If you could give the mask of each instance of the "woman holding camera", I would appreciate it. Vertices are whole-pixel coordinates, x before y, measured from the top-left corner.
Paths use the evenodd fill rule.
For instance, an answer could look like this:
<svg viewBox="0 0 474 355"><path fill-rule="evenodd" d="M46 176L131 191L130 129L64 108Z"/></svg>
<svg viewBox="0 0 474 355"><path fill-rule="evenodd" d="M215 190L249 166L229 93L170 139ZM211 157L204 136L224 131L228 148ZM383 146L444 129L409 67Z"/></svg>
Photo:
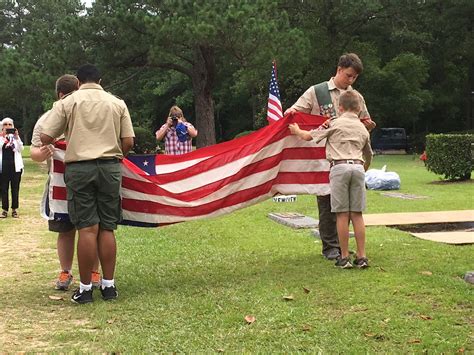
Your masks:
<svg viewBox="0 0 474 355"><path fill-rule="evenodd" d="M155 134L158 141L165 139L165 154L172 155L178 155L187 153L192 151L192 138L196 137L198 133L194 126L184 118L182 110L177 106L171 106L167 120Z"/></svg>
<svg viewBox="0 0 474 355"><path fill-rule="evenodd" d="M11 193L12 201L11 205L13 218L18 218L17 208L19 207L19 187L24 166L21 154L23 147L23 143L18 134L18 130L14 126L14 121L10 118L4 118L2 122L2 136L0 139L1 144L0 157L1 181L2 211L0 218L6 218L8 214L9 204L9 189L11 186Z"/></svg>

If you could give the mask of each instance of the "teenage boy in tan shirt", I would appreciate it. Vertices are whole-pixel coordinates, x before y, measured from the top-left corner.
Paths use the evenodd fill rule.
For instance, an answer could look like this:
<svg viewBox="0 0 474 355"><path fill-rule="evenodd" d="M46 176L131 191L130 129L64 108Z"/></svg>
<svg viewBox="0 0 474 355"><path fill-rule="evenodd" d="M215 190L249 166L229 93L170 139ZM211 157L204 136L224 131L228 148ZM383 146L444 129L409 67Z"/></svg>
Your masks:
<svg viewBox="0 0 474 355"><path fill-rule="evenodd" d="M330 162L331 212L336 213L336 221L338 237L341 250L341 256L334 265L341 268L353 268L349 253L349 220L351 220L354 228L357 247L357 253L353 264L359 268L369 267L365 249L365 226L362 213L366 205L365 180L365 173L371 162L373 154L370 145L370 135L358 116L361 110L359 97L355 91L345 91L339 98L339 111L341 115L336 119L331 120L327 129L306 131L300 129L297 123L289 125L290 132L303 139L309 141L313 140L317 143L326 137L326 156Z"/></svg>

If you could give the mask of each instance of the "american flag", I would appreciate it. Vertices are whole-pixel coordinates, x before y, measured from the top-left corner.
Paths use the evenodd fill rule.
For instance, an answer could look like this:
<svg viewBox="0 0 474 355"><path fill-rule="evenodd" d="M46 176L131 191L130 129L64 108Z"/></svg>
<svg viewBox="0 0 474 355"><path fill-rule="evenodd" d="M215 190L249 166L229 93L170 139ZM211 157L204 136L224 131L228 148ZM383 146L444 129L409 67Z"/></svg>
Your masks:
<svg viewBox="0 0 474 355"><path fill-rule="evenodd" d="M274 60L272 64L272 68L271 79L269 85L269 93L267 113L267 119L269 123L271 123L280 120L283 116L282 107L280 99L280 94L278 84L277 82L276 63Z"/></svg>
<svg viewBox="0 0 474 355"><path fill-rule="evenodd" d="M156 226L198 219L220 216L265 200L277 194L305 194L324 195L329 193L329 164L325 157L325 144L303 141L289 132L288 124L295 122L303 129L314 129L325 121L326 117L297 113L288 116L251 134L230 141L207 147L180 156L154 155L132 156L122 161L122 190L123 224L139 226ZM53 201L50 205L53 217L56 212L54 208L60 207L57 212L62 213L66 204L66 196L64 182L59 182L53 178L50 185L49 194ZM54 155L54 164L63 168L53 168L54 173L64 171L64 165L61 160L64 156L64 147L58 147Z"/></svg>

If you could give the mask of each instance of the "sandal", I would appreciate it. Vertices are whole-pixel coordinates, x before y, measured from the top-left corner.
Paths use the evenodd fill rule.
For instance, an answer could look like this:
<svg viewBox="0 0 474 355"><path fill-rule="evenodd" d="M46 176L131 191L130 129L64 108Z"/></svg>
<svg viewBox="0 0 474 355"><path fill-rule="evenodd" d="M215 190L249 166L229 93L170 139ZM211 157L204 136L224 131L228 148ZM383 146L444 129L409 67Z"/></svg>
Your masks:
<svg viewBox="0 0 474 355"><path fill-rule="evenodd" d="M15 218L19 218L19 216L17 212L18 211L12 211L12 217Z"/></svg>
<svg viewBox="0 0 474 355"><path fill-rule="evenodd" d="M1 218L7 218L7 211L4 210L1 214L0 217Z"/></svg>

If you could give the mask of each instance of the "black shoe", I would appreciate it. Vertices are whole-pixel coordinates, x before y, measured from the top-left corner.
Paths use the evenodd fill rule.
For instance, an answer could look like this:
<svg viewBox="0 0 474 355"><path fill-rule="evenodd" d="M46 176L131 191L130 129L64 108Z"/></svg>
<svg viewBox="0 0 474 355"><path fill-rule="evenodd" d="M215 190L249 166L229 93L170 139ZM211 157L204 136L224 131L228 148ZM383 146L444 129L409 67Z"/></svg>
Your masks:
<svg viewBox="0 0 474 355"><path fill-rule="evenodd" d="M367 258L363 257L361 258L356 258L354 261L354 265L358 268L364 269L365 268L369 267L368 260Z"/></svg>
<svg viewBox="0 0 474 355"><path fill-rule="evenodd" d="M82 304L93 302L93 298L92 295L93 291L92 290L80 292L80 288L77 288L74 292L71 298L71 300L73 303Z"/></svg>
<svg viewBox="0 0 474 355"><path fill-rule="evenodd" d="M116 287L114 286L112 286L104 288L103 289L101 285L100 289L102 296L103 299L107 301L108 300L114 300L118 297L118 293Z"/></svg>
<svg viewBox="0 0 474 355"><path fill-rule="evenodd" d="M339 258L340 257L340 253L339 249L335 248L334 248L322 253L324 254L322 255L328 260L335 260Z"/></svg>
<svg viewBox="0 0 474 355"><path fill-rule="evenodd" d="M347 258L340 258L336 261L335 266L344 269L348 269L353 267L352 263L351 262L350 257L345 257Z"/></svg>

